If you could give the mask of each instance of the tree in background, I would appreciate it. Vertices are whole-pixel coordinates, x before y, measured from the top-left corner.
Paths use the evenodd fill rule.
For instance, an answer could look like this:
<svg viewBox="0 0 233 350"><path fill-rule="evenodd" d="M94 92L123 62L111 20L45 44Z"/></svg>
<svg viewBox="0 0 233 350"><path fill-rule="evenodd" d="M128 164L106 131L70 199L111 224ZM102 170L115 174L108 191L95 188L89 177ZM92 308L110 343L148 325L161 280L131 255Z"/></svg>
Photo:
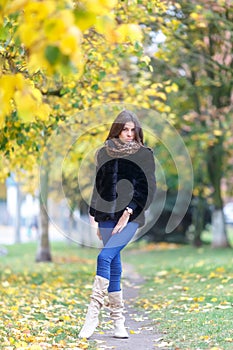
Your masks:
<svg viewBox="0 0 233 350"><path fill-rule="evenodd" d="M48 139L65 122L78 111L102 103L115 102L138 103L143 107L147 107L154 103L154 96L159 95L160 85L150 88L150 59L145 55L142 43L143 29L137 24L155 13L165 10L163 2L155 1L126 2L116 1L96 1L94 7L92 1L76 2L63 0L58 2L48 1L7 1L1 1L0 11L2 15L0 25L1 55L0 98L2 107L0 112L1 142L1 152L3 156L0 163L2 181L12 170L21 177L34 172L41 155L45 154L49 164L50 151L46 147ZM41 207L41 239L36 261L51 261L51 256L48 235L47 198L48 194L49 168L47 164L41 171L42 194ZM77 118L75 122L79 125L87 124L90 120ZM132 62L131 57L136 57L136 63ZM157 107L164 108L164 102Z"/></svg>
<svg viewBox="0 0 233 350"><path fill-rule="evenodd" d="M58 136L52 151L48 145L50 138L59 135L60 129L71 126L77 134L84 133L90 146L94 146L94 136L85 134L86 129L107 121L109 116L80 112L101 105L112 103L133 104L143 108L153 108L178 129L185 140L192 157L195 175L194 196L198 197L196 231L196 241L200 240L202 226L203 202L211 197L215 209L213 213L213 246L228 246L222 211L223 202L221 187L223 176L229 181L232 166L229 160L232 155L231 129L230 116L232 109L232 4L220 1L179 1L173 2L152 0L124 1L96 1L94 7L92 1L13 1L1 0L0 5L1 18L0 39L1 74L0 79L0 101L2 107L0 113L1 143L0 176L3 181L12 170L22 179L32 179L26 183L33 191L37 187L38 163L44 154L44 166L41 170L41 224L43 228L37 256L38 261L51 260L48 230L48 195L51 184L60 176L49 167L60 152L60 157L68 146L65 140L62 146ZM71 183L72 176L82 158L82 150L75 146L63 175L67 185ZM160 32L164 33L165 40L156 51L155 57L151 57L151 39ZM167 170L171 185L175 187L177 183L172 164ZM71 190L67 188L67 196L74 201Z"/></svg>
<svg viewBox="0 0 233 350"><path fill-rule="evenodd" d="M213 206L212 218L213 236L212 247L229 247L223 215L223 200L221 184L224 178L229 178L232 170L232 124L231 119L232 111L233 47L232 30L233 8L231 1L189 1L172 2L167 12L160 19L160 28L166 37L155 54L154 70L164 72L163 79L170 79L179 86L179 90L174 96L170 95L169 103L174 114L173 122L183 136L189 149L193 161L195 177L195 186L194 195L198 198L197 217L202 220L195 224L197 229L196 238L199 242L200 234L203 229L203 200L211 198Z"/></svg>

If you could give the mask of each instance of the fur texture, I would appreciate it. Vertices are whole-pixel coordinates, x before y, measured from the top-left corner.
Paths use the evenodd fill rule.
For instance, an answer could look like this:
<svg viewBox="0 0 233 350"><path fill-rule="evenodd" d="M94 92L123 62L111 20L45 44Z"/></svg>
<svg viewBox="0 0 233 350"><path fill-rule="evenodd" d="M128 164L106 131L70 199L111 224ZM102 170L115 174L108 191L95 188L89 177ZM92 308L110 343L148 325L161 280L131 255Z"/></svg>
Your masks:
<svg viewBox="0 0 233 350"><path fill-rule="evenodd" d="M118 220L127 206L133 209L133 213L130 217L130 221L134 221L140 224L138 226L143 226L145 222L145 217L144 213L151 203L152 202L156 187L155 172L155 164L152 150L143 146L136 152L136 153L119 158L113 158L107 154L106 147L102 147L97 154L97 160L96 179L90 207L90 213L95 219L95 221Z"/></svg>

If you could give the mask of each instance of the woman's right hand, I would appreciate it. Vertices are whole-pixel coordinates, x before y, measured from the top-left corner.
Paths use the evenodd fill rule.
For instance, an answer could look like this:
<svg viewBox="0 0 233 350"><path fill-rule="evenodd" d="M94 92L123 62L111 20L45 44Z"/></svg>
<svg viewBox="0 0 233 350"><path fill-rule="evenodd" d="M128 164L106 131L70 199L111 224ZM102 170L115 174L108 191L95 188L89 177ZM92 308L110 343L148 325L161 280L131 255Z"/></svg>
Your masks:
<svg viewBox="0 0 233 350"><path fill-rule="evenodd" d="M99 228L97 230L97 235L100 240L102 240L102 238Z"/></svg>
<svg viewBox="0 0 233 350"><path fill-rule="evenodd" d="M127 226L130 216L130 214L125 210L120 218L117 223L112 232L112 236L113 235L117 233L119 233Z"/></svg>

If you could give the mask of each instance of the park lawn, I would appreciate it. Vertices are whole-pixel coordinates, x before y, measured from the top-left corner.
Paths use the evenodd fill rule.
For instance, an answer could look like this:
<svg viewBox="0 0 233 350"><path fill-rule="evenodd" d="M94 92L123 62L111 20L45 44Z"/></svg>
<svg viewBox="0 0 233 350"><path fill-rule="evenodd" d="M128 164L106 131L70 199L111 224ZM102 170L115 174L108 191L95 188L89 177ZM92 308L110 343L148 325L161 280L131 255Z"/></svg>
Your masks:
<svg viewBox="0 0 233 350"><path fill-rule="evenodd" d="M149 318L153 319L155 326L162 335L155 348L182 349L205 349L222 350L233 349L233 249L213 249L209 246L197 249L190 246L182 246L162 244L155 245L151 244L136 251L133 246L124 253L124 260L134 265L140 274L145 276L145 283L140 292L140 298L136 305L145 310ZM132 249L130 255L128 250Z"/></svg>
<svg viewBox="0 0 233 350"><path fill-rule="evenodd" d="M83 348L96 349L95 341L79 341L77 336L85 316L84 310L89 300L95 269L96 257L97 253L96 249L84 249L64 243L52 243L53 263L35 263L36 244L28 243L8 246L8 255L0 258L0 304L1 308L0 329L0 339L1 349L7 350L20 349L42 350L47 349L78 349Z"/></svg>
<svg viewBox="0 0 233 350"><path fill-rule="evenodd" d="M146 283L142 288L136 306L143 309L162 335L159 341L155 344L158 348L177 349L223 349L233 349L233 299L232 295L233 279L233 255L231 249L225 249L213 250L208 246L198 249L187 246L160 244L154 245L137 242L130 245L123 251L123 261L133 264L138 271L146 277ZM52 244L53 263L35 263L36 245L32 243L8 246L9 254L4 257L0 257L0 301L1 307L0 330L0 343L4 350L12 350L17 348L34 350L49 349L78 349L82 348L97 349L98 345L93 340L79 342L77 336L84 319L84 311L89 300L95 269L97 249L80 248L76 245L58 242ZM106 329L110 326L105 324Z"/></svg>

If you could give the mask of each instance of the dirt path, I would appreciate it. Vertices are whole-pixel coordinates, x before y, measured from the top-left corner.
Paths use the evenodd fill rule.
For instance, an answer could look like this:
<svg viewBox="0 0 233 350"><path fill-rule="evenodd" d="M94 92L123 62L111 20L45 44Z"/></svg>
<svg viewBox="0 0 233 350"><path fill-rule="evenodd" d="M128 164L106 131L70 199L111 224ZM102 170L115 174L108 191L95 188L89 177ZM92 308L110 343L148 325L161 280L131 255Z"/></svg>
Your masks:
<svg viewBox="0 0 233 350"><path fill-rule="evenodd" d="M113 337L113 331L112 327L109 323L108 311L103 311L102 323L91 339L95 340L98 344L98 349L134 350L147 350L156 349L162 337L157 331L153 325L153 321L148 318L144 312L140 312L134 308L135 299L138 295L140 287L144 282L144 279L138 274L134 270L132 266L128 264L124 264L123 287L123 295L124 295L126 314L125 312L126 322L126 327L129 334L129 339L117 339ZM163 349L160 345L159 349Z"/></svg>

